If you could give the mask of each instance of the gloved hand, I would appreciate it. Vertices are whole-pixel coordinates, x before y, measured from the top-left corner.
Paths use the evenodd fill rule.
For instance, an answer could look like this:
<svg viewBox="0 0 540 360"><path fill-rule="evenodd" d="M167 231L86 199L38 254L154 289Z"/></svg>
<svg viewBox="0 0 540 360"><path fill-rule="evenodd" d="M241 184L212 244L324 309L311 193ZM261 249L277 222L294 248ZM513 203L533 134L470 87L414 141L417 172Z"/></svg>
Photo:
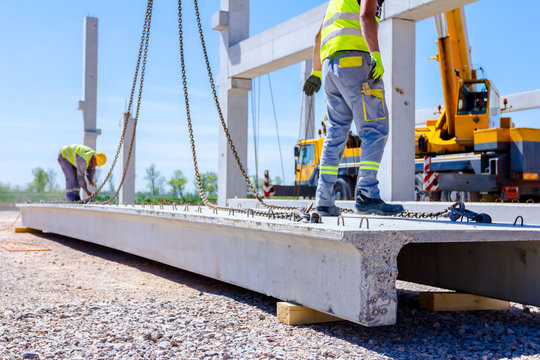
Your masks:
<svg viewBox="0 0 540 360"><path fill-rule="evenodd" d="M380 52L376 51L370 54L372 59L370 72L369 73L369 78L374 80L377 81L381 80L384 73L384 68L383 66Z"/></svg>
<svg viewBox="0 0 540 360"><path fill-rule="evenodd" d="M321 81L321 71L312 71L312 75L307 79L304 85L303 90L306 95L311 96L316 92L320 90L322 82Z"/></svg>

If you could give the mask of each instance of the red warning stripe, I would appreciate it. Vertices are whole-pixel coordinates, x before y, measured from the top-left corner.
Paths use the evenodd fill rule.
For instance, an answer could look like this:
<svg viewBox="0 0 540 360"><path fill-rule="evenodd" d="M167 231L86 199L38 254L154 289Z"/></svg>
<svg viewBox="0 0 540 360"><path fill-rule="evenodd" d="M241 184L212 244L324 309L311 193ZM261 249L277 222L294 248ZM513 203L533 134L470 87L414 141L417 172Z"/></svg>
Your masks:
<svg viewBox="0 0 540 360"><path fill-rule="evenodd" d="M439 189L439 173L435 172L426 172L428 173L424 173L423 180L423 187L425 191L438 191Z"/></svg>

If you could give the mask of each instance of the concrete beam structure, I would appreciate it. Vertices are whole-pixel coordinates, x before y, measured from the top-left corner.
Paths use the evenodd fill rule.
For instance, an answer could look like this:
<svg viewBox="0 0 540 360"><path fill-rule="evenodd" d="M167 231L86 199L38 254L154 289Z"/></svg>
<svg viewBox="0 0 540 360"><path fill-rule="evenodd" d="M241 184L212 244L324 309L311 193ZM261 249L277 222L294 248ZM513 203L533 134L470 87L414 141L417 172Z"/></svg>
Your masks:
<svg viewBox="0 0 540 360"><path fill-rule="evenodd" d="M248 216L221 211L216 215L208 208L191 207L178 210L172 207L30 204L19 204L24 226L71 237L120 250L223 281L301 305L367 326L391 325L396 322L397 306L396 280L398 276L406 280L422 280L436 286L443 284L449 289L466 290L474 294L540 306L540 289L538 275L540 264L540 227L514 227L510 225L483 225L445 221L410 220L375 217L346 216L342 226L333 218L323 218L323 224L311 224ZM483 261L475 264L477 257Z"/></svg>
<svg viewBox="0 0 540 360"><path fill-rule="evenodd" d="M231 47L228 60L222 58L222 62L229 61L231 76L251 79L307 60L311 60L314 37L321 25L327 6L327 2L270 29L239 42Z"/></svg>
<svg viewBox="0 0 540 360"><path fill-rule="evenodd" d="M505 110L502 112L502 116L508 113L529 110L540 108L540 89L500 96L500 105L501 109L505 109L504 99L508 99L508 103ZM425 109L416 110L416 126L425 126L428 120L437 120L440 115L438 108L429 108Z"/></svg>
<svg viewBox="0 0 540 360"><path fill-rule="evenodd" d="M415 22L408 20L390 18L380 22L379 33L381 50L385 72L384 78L386 103L388 108L390 123L390 131L378 176L382 198L397 201L413 200L415 175L413 162L414 156L415 101Z"/></svg>
<svg viewBox="0 0 540 360"><path fill-rule="evenodd" d="M525 225L540 226L540 204L501 203L466 203L466 208L477 213L485 213L489 214L495 223L500 223L513 224L518 216L523 217ZM411 202L400 202L407 210L417 212L438 212L454 204L450 202L419 202L413 201ZM301 208L313 201L309 200L297 200L271 199L264 199L267 204ZM257 199L232 199L229 204L233 208L253 208L257 206ZM336 205L342 208L350 209L354 209L354 201L336 201ZM522 223L518 220L518 224Z"/></svg>
<svg viewBox="0 0 540 360"><path fill-rule="evenodd" d="M384 7L384 18L396 18L413 21L419 21L466 5L478 1L476 0L398 0L386 0Z"/></svg>
<svg viewBox="0 0 540 360"><path fill-rule="evenodd" d="M221 107L234 144L238 152L240 160L247 170L248 123L249 93L252 87L251 80L238 77L230 71L228 61L221 61L219 86ZM233 58L232 54L234 45L245 39L249 36L249 0L221 0L221 10L213 19L213 28L221 31L220 55L221 59ZM228 198L241 197L246 197L246 184L240 172L233 154L229 147L224 131L220 128L218 149L219 153L218 203L221 207L226 204Z"/></svg>
<svg viewBox="0 0 540 360"><path fill-rule="evenodd" d="M315 138L315 106L314 97L310 97L306 96L302 90L300 95L302 100L301 120L300 125L300 137L298 140L312 139ZM302 84L311 76L312 68L312 60L308 60L301 63L301 83Z"/></svg>
<svg viewBox="0 0 540 360"><path fill-rule="evenodd" d="M504 101L505 97L508 101L507 110L503 111L503 115L510 112L514 112L527 110L536 109L540 108L540 89L519 93L512 94L504 96L501 96L501 108L505 108L503 101Z"/></svg>
<svg viewBox="0 0 540 360"><path fill-rule="evenodd" d="M135 175L136 153L136 139L133 137L135 118L130 117L126 126L125 139L122 146L122 175L125 171L126 174L122 188L119 195L119 203L125 205L130 205L135 203L135 181L136 173ZM133 138L133 143L131 156L128 167L128 159L131 142L132 136ZM125 125L121 122L121 128ZM126 116L124 113L124 120Z"/></svg>
<svg viewBox="0 0 540 360"><path fill-rule="evenodd" d="M383 21L381 25L381 46L386 69L390 69L390 74L385 75L386 94L392 99L389 103L390 113L397 118L393 123L388 147L381 170L381 177L387 179L381 185L382 197L388 200L413 200L413 194L410 185L393 179L409 179L407 183L413 183L413 163L402 161L414 146L411 137L414 132L414 56L415 22L476 1L477 0L387 0L384 7ZM245 33L234 42L227 40L228 25L244 26L249 17L241 19L239 24L232 20L235 11L228 0L222 0L222 10L213 16L213 28L222 31L221 74L223 84L227 84L227 79L239 78L250 79L311 59L314 37L321 24L328 3L324 3L309 11L252 37ZM235 128L243 132L235 135L238 139L237 149L247 149L247 113L244 109L244 100L236 99L240 103L237 111L231 111L239 123ZM238 192L231 192L220 185L218 200L221 204L226 203L221 197L232 198L238 196ZM220 149L220 164L227 161L224 150ZM222 91L222 102L227 105L230 101ZM403 89L404 93L394 94L394 89ZM412 134L397 138L391 134ZM219 170L226 169L230 166L222 164ZM401 44L394 36L406 42ZM245 16L245 6L240 9ZM220 184L225 184L225 180L220 180ZM232 119L227 119L231 125ZM243 0L248 4L250 0Z"/></svg>
<svg viewBox="0 0 540 360"><path fill-rule="evenodd" d="M83 115L83 144L96 150L97 136L101 135L101 129L97 129L97 91L98 69L98 18L92 17L85 17L84 22L84 36L83 59L83 100L79 101L78 109L82 111Z"/></svg>

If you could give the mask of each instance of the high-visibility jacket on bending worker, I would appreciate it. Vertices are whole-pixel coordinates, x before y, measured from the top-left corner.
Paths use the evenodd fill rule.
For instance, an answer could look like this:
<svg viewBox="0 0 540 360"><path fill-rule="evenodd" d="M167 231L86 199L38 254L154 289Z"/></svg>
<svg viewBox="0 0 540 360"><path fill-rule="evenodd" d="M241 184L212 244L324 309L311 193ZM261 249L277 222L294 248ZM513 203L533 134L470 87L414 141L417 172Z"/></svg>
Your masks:
<svg viewBox="0 0 540 360"><path fill-rule="evenodd" d="M321 36L321 46L320 57L322 62L333 54L339 51L353 50L369 52L367 44L363 36L359 17L361 0L331 0L328 6L326 14L322 25ZM382 4L385 0L378 0L378 6L376 20L380 20Z"/></svg>
<svg viewBox="0 0 540 360"><path fill-rule="evenodd" d="M85 178L90 181L94 181L95 171L95 166L92 165L90 161L92 157L96 155L96 151L89 147L84 145L71 145L62 147L62 157L66 159L70 164L76 168L78 181L80 187L88 191L86 184Z"/></svg>

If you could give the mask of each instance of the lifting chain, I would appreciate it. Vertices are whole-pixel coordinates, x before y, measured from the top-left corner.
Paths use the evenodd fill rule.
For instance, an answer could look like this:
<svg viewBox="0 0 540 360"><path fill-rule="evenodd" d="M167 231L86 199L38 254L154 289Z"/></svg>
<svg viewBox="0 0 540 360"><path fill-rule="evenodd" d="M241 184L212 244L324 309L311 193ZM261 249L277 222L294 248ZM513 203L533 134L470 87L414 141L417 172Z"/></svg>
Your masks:
<svg viewBox="0 0 540 360"><path fill-rule="evenodd" d="M272 205L266 203L260 196L250 180L238 155L223 115L217 94L212 72L206 47L206 44L202 28L198 4L198 0L194 0L195 13L200 40L205 61L209 80L216 108L218 112L219 118L231 151L247 185L255 196L259 203L268 209L274 209L290 211L299 210L295 207L291 207ZM216 209L229 209L225 207L219 207L209 202L202 187L198 167L196 149L193 133L189 104L186 75L183 42L182 4L182 0L178 0L178 7L179 38L182 78L186 109L186 113L193 159L195 170L196 181L199 194L204 204L209 207ZM454 205L442 211L436 212L414 212L406 210L396 216L403 218L432 219L444 216ZM355 214L355 210L349 209L341 208L342 213ZM292 217L295 213L279 213L284 218ZM235 209L235 211L246 213L248 210ZM256 212L266 216L267 212L255 211Z"/></svg>
<svg viewBox="0 0 540 360"><path fill-rule="evenodd" d="M194 0L194 5L197 24L200 40L205 61L209 80L215 104L221 124L231 151L246 183L260 204L269 209L285 210L290 211L297 209L296 207L291 207L272 205L265 203L252 183L239 157L223 115L219 101L211 68L205 42L198 4L198 0ZM204 191L200 185L200 181L199 174L196 162L196 155L191 124L191 120L189 114L189 110L187 89L187 85L185 81L185 67L183 49L182 16L182 1L178 0L179 22L179 30L182 73L184 84L184 92L186 104L186 112L188 120L188 124L190 135L190 139L192 146L192 150L195 166L195 172L198 190L206 206L208 201L205 195L203 196Z"/></svg>
<svg viewBox="0 0 540 360"><path fill-rule="evenodd" d="M296 219L294 213L278 212L273 212L273 210L265 211L249 209L234 209L226 207L217 206L209 201L203 188L201 182L198 164L196 148L193 131L189 101L184 50L183 22L182 11L182 1L178 0L178 28L182 83L186 110L186 116L194 166L197 189L202 201L204 205L212 209L229 211L233 213L237 212L255 216L265 216L280 219ZM232 152L247 184L260 201L268 208L272 207L263 203L248 177L240 160L223 117L216 90L206 49L197 0L194 0L195 10L198 28L206 64L211 87L218 114ZM287 208L291 210L295 208Z"/></svg>
<svg viewBox="0 0 540 360"><path fill-rule="evenodd" d="M234 213L242 213L248 216L262 216L277 219L287 219L295 221L301 220L299 213L300 209L296 207L281 206L268 204L261 197L249 178L239 157L223 115L217 93L208 55L199 11L198 0L194 0L195 15L203 53L213 97L220 121L228 142L231 151L246 183L260 204L267 208L267 211L250 209L235 209L215 205L209 201L202 186L199 172L196 149L192 125L185 64L182 7L182 0L178 0L178 27L182 82L185 101L186 113L197 187L198 192L204 205L215 210L224 210ZM130 145L127 160L124 167L119 187L113 196L103 203L110 204L117 198L124 182L130 162L135 138L141 103L147 59L153 4L153 0L148 0L145 18L134 77L129 100L128 109L125 115L121 137L110 170L100 187L86 200L77 202L82 203L93 202L111 176L117 162L123 144L124 144L128 123L131 117L135 93L140 75L137 103L135 112L133 132L130 140ZM430 213L405 211L396 217L424 219L441 217L446 214L455 204L443 211ZM355 210L341 208L342 213L355 214ZM274 212L273 209L286 211Z"/></svg>
<svg viewBox="0 0 540 360"><path fill-rule="evenodd" d="M120 183L116 192L111 198L103 203L110 204L117 198L122 187L129 167L136 135L136 131L139 115L146 67L150 33L153 5L153 0L148 0L145 19L140 43L138 57L127 110L125 115L121 137L115 155L113 162L109 171L101 186L86 200L78 202L85 203L89 201L95 201L98 193L101 191L111 176L117 162L123 144L125 140L125 135L131 116L134 99L134 95L136 90L140 71L140 79L138 95L133 128L131 136L127 160L124 166ZM142 68L141 66L142 59Z"/></svg>

